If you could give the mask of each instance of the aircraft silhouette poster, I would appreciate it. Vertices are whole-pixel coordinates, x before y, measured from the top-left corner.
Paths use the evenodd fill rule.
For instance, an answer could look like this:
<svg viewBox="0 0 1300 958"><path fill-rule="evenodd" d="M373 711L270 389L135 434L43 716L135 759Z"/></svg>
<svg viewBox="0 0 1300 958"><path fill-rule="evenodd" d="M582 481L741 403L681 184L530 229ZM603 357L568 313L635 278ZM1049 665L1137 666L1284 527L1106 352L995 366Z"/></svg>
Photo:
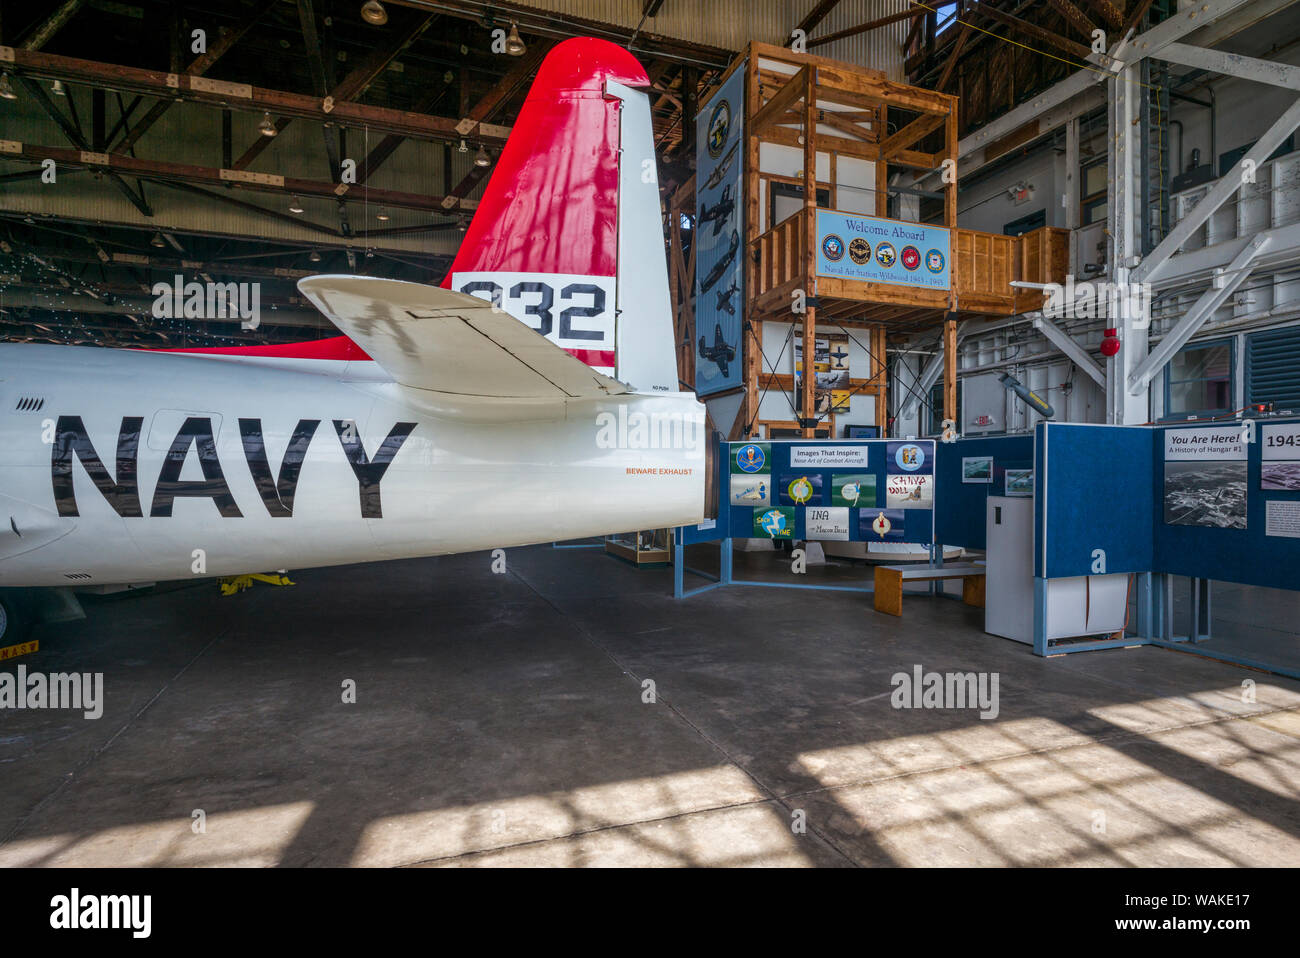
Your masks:
<svg viewBox="0 0 1300 958"><path fill-rule="evenodd" d="M741 386L741 334L745 303L744 272L745 257L739 254L745 232L743 206L745 70L741 64L701 108L696 120L697 165L696 220L692 240L696 245L696 394L703 397Z"/></svg>
<svg viewBox="0 0 1300 958"><path fill-rule="evenodd" d="M835 412L845 413L849 411L851 394L849 352L849 338L847 334L828 334L815 337L814 371L816 379L814 389L814 413L819 416ZM797 328L794 338L795 388L796 402L801 401L804 363L802 338Z"/></svg>

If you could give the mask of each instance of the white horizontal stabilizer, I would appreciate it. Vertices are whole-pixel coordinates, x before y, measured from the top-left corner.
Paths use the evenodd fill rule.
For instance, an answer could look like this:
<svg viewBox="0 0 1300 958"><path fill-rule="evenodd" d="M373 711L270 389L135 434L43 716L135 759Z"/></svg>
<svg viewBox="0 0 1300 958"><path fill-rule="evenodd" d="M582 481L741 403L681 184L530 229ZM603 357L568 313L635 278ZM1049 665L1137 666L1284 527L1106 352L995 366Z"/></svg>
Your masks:
<svg viewBox="0 0 1300 958"><path fill-rule="evenodd" d="M345 275L320 275L299 280L298 288L342 331L401 385L455 395L512 398L582 398L626 394L627 386L596 371L512 316L477 297L432 286L395 280Z"/></svg>

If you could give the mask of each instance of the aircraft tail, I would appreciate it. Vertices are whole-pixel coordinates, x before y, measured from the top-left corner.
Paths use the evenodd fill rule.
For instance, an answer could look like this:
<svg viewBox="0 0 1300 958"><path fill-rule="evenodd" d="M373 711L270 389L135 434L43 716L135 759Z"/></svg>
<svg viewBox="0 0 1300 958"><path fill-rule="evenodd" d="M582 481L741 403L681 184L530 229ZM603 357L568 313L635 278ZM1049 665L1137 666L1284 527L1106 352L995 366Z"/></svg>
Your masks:
<svg viewBox="0 0 1300 958"><path fill-rule="evenodd" d="M543 61L442 287L487 299L602 375L619 380L638 392L679 392L675 344L646 71L628 51L607 41L579 37L558 44ZM310 343L244 347L205 347L175 351L261 359L383 360L364 351L380 344L373 335L356 340L341 336ZM332 296L339 303L353 303L382 289L374 285ZM342 331L358 335L354 322L343 321ZM319 277L332 290L338 277ZM377 303L382 312L393 304Z"/></svg>
<svg viewBox="0 0 1300 958"><path fill-rule="evenodd" d="M443 286L491 301L603 375L611 376L643 392L679 392L675 346L646 72L627 50L603 40L580 38L559 43L545 58L501 155Z"/></svg>

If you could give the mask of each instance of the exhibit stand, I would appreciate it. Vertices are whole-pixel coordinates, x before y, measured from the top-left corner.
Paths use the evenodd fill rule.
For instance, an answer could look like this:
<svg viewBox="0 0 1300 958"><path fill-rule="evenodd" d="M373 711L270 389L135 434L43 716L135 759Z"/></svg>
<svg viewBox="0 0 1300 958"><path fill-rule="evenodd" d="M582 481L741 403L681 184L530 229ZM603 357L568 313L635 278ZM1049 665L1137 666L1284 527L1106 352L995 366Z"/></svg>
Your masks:
<svg viewBox="0 0 1300 958"><path fill-rule="evenodd" d="M1036 652L1074 651L1053 646L1048 583L1064 578L1116 572L1134 577L1136 635L1121 642L1090 644L1090 648L1148 643L1187 651L1300 678L1300 670L1267 661L1199 646L1210 639L1210 581L1300 591L1300 420L1279 417L1256 420L1129 426L1040 424L1035 434L1035 457L1044 492L1035 500ZM1174 579L1180 576L1190 579L1188 633L1174 634Z"/></svg>
<svg viewBox="0 0 1300 958"><path fill-rule="evenodd" d="M740 580L734 577L734 542L738 539L920 543L935 560L935 442L931 440L805 440L726 442L719 443L717 517L695 526L677 528L674 538L674 595L681 599L725 584L839 591L872 592L871 587ZM685 546L704 542L719 542L721 552L718 576L686 566ZM687 574L709 580L711 584L686 590Z"/></svg>
<svg viewBox="0 0 1300 958"><path fill-rule="evenodd" d="M752 538L919 543L930 549L930 567L944 566L936 542L986 552L986 631L1030 644L1037 655L1045 656L1150 644L1171 647L1300 678L1300 670L1255 656L1221 652L1211 647L1211 581L1300 591L1300 418L1126 426L1040 422L1032 435L962 439L949 443L930 440L792 441L725 443L720 445L718 518L674 530L674 593L678 599L726 584L869 592L869 587L758 582L734 578L733 541ZM721 551L718 575L686 567L685 546L718 541ZM1188 578L1187 629L1175 634L1175 578ZM686 589L687 575L708 580L709 585Z"/></svg>

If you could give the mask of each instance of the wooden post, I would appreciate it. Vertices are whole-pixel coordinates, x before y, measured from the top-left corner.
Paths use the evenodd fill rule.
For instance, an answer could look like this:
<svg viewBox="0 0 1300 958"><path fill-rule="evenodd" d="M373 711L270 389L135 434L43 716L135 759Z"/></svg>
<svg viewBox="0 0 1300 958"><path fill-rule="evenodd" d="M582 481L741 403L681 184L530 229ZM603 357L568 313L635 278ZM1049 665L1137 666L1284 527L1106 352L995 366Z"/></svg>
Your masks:
<svg viewBox="0 0 1300 958"><path fill-rule="evenodd" d="M874 398L875 410L875 422L878 437L885 438L888 427L888 398L886 352L887 332L884 326L877 326L872 329L871 342L873 356L877 359L878 368L872 370L873 375L878 375L878 388ZM888 158L881 154L875 163L875 207L877 216L888 217ZM879 108L879 142L883 143L888 137L888 105L882 104Z"/></svg>
<svg viewBox="0 0 1300 958"><path fill-rule="evenodd" d="M957 322L954 313L950 313L944 328L944 361L943 378L944 386L943 393L944 419L951 420L955 425L957 419L956 396L957 374Z"/></svg>
<svg viewBox="0 0 1300 958"><path fill-rule="evenodd" d="M950 181L945 192L945 225L950 229L957 228L957 196L958 126L957 105L955 99L951 102L945 125L945 151L950 171Z"/></svg>
<svg viewBox="0 0 1300 958"><path fill-rule="evenodd" d="M681 75L682 111L682 138L678 153L678 160L694 156L696 147L695 136L695 122L698 111L699 72L697 68L689 66L684 68Z"/></svg>
<svg viewBox="0 0 1300 958"><path fill-rule="evenodd" d="M668 199L668 211L670 239L668 252L670 292L674 314L674 325L677 343L679 380L690 388L694 388L696 364L696 325L693 305L694 293L694 266L697 244L693 243L689 260L683 256L681 219L684 214L695 215L695 178L693 174L688 181L677 188Z"/></svg>
<svg viewBox="0 0 1300 958"><path fill-rule="evenodd" d="M815 418L815 330L816 308L812 305L816 296L816 253L818 240L816 224L817 192L816 164L817 152L816 78L817 69L809 63L807 70L804 94L804 209L806 241L804 245L803 286L807 299L802 331L803 357L801 417L806 420ZM815 428L807 426L803 430L804 438L812 438L815 434Z"/></svg>
<svg viewBox="0 0 1300 958"><path fill-rule="evenodd" d="M887 340L887 332L884 325L873 327L871 337L872 351L877 361L877 365L873 372L878 378L875 400L875 422L878 437L883 438L887 435L888 419L888 389L887 385L888 375L886 358Z"/></svg>
<svg viewBox="0 0 1300 958"><path fill-rule="evenodd" d="M875 162L875 208L877 216L886 217L888 213L888 159L882 154ZM879 142L883 143L887 138L887 117L888 107L882 104L879 109Z"/></svg>
<svg viewBox="0 0 1300 958"><path fill-rule="evenodd" d="M949 309L954 312L958 307L957 296L957 197L958 127L957 102L950 98L950 106L945 125L945 148L948 179L945 192L945 225L950 231L950 265L949 274L950 286Z"/></svg>
<svg viewBox="0 0 1300 958"><path fill-rule="evenodd" d="M885 438L888 427L888 397L886 353L887 332L884 325L873 327L871 338L872 352L879 367L871 371L878 376L878 388L874 398L875 423L878 437ZM875 207L877 216L888 217L888 158L882 154L875 162ZM878 142L883 143L888 137L888 107L884 103L879 107Z"/></svg>
<svg viewBox="0 0 1300 958"><path fill-rule="evenodd" d="M951 100L945 126L945 151L947 156L950 175L945 194L945 223L950 231L950 309L944 326L944 418L953 422L955 428L957 421L956 389L957 385L957 357L956 312L958 304L957 291L957 203L958 121L956 100Z"/></svg>

